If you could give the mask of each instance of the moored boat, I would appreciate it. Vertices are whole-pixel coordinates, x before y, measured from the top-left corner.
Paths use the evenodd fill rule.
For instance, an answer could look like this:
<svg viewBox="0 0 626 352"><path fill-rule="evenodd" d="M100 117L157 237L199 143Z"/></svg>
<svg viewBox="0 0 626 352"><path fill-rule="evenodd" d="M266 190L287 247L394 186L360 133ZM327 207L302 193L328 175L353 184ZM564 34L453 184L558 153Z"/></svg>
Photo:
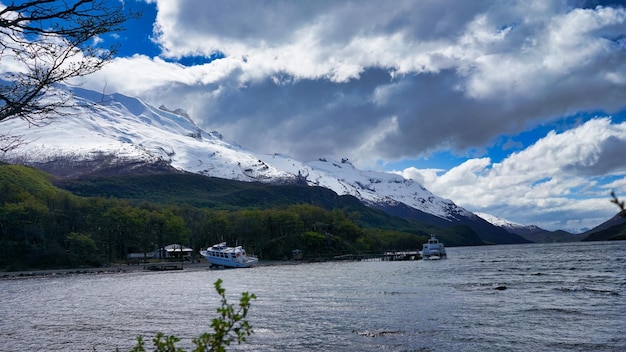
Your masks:
<svg viewBox="0 0 626 352"><path fill-rule="evenodd" d="M423 259L437 259L446 258L447 256L444 244L439 242L435 236L431 235L431 237L428 241L428 243L423 243L422 254Z"/></svg>
<svg viewBox="0 0 626 352"><path fill-rule="evenodd" d="M205 250L201 250L200 254L207 259L212 266L219 266L235 268L248 268L258 263L258 258L247 255L245 250L240 246L228 247L225 242L216 244Z"/></svg>

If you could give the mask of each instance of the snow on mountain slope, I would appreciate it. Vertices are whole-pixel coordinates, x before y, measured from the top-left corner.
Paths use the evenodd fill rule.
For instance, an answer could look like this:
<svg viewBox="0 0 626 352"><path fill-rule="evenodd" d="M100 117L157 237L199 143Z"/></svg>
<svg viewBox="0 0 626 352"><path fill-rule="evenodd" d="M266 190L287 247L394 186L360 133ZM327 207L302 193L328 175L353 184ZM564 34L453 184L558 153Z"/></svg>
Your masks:
<svg viewBox="0 0 626 352"><path fill-rule="evenodd" d="M522 233L526 233L541 232L546 231L534 225L523 225L511 222L507 220L502 219L492 215L484 213L476 212L474 214L482 218L492 224L499 227L503 228L512 233L520 234Z"/></svg>
<svg viewBox="0 0 626 352"><path fill-rule="evenodd" d="M301 181L306 180L307 184L328 188L341 195L348 194L370 203L393 205L400 203L447 220L454 220L456 215L471 217L475 215L457 206L451 201L437 197L418 183L394 174L356 169L348 160L334 161L325 158L306 164L280 154L262 155L246 150L237 144L226 142L218 132L209 133L198 127L183 111L170 111L163 107L157 109L137 99L118 94L107 95L83 89L74 89L75 108L63 110L61 115L45 127L32 128L24 121L17 119L0 122L1 129L15 135L24 135L30 143L18 149L7 153L1 159L8 162L29 164L38 163L54 163L60 160L93 161L104 156L112 157L121 162L127 161L149 163L164 162L179 170L211 176L242 181L256 181L272 183Z"/></svg>
<svg viewBox="0 0 626 352"><path fill-rule="evenodd" d="M402 203L419 210L449 220L455 219L457 214L472 218L473 214L455 205L452 201L444 199L433 194L417 182L403 178L399 175L376 171L360 170L356 168L346 159L335 161L329 158L321 158L316 161L304 164L295 161L287 157L278 154L271 156L265 156L264 161L280 169L306 179L308 184L328 188L339 194L346 194L351 195L367 203L386 204L391 205Z"/></svg>
<svg viewBox="0 0 626 352"><path fill-rule="evenodd" d="M48 125L38 128L30 128L24 121L15 119L2 122L2 129L16 135L25 135L29 143L23 147L6 154L3 159L10 162L47 162L57 160L61 157L77 160L92 160L103 155L112 155L121 160L139 160L148 163L164 161L177 169L212 176L244 181L291 178L289 174L264 164L253 155L236 145L225 142L218 132L207 133L194 124L192 120L182 114L152 107L135 98L131 98L118 94L103 96L98 93L77 88L75 100L76 108L63 110L61 115Z"/></svg>

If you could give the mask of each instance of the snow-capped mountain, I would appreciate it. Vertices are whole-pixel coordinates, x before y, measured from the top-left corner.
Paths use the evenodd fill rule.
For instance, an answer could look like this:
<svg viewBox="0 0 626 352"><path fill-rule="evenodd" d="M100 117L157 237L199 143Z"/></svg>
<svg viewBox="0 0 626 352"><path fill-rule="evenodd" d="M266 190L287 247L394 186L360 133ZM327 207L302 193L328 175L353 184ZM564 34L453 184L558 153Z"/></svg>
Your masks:
<svg viewBox="0 0 626 352"><path fill-rule="evenodd" d="M541 228L535 225L523 225L508 221L486 213L476 212L475 214L484 219L495 226L502 228L509 232L520 236L532 242L540 243L563 242L569 242L580 241L589 235L578 233L574 234L563 230L555 231L549 231Z"/></svg>
<svg viewBox="0 0 626 352"><path fill-rule="evenodd" d="M297 183L328 188L340 195L352 195L368 205L384 210L390 214L427 222L440 226L466 225L470 227L486 243L523 243L524 239L492 225L449 200L436 196L418 183L395 174L357 169L347 159L337 160L322 158L306 164L281 154L259 154L224 139L220 133L203 131L183 110L170 110L165 107L156 108L138 99L118 94L107 95L83 89L74 89L73 107L65 109L51 123L36 128L19 119L0 121L0 130L11 135L23 136L28 143L0 156L1 161L31 165L60 177L76 177L88 174L109 174L132 173L138 170L178 172L187 172L240 181L271 183Z"/></svg>
<svg viewBox="0 0 626 352"><path fill-rule="evenodd" d="M523 225L508 221L486 213L476 212L474 214L482 218L495 226L503 228L512 233L520 235L542 232L548 231L534 225Z"/></svg>
<svg viewBox="0 0 626 352"><path fill-rule="evenodd" d="M292 159L281 155L273 155L269 156L260 156L265 162L306 181L310 185L319 186L330 189L341 195L345 194L354 196L367 204L390 205L401 203L418 210L444 219L451 220L474 215L464 209L455 205L452 201L441 198L433 194L417 182L406 179L398 175L384 172L361 170L357 169L346 159L335 161L329 158L322 158L306 164L296 162Z"/></svg>
<svg viewBox="0 0 626 352"><path fill-rule="evenodd" d="M347 159L337 161L325 158L306 164L281 154L263 155L246 149L233 142L228 142L217 132L207 132L198 126L181 110L171 111L164 107L156 108L145 103L139 99L117 94L107 95L83 89L74 89L74 108L63 110L61 115L45 126L32 128L24 121L16 119L1 122L2 130L12 134L24 136L29 143L2 156L3 161L41 166L47 164L65 164L67 170L81 163L109 163L143 165L161 163L178 170L234 180L272 183L301 182L330 189L341 195L350 194L369 204L402 204L443 219L451 220L474 215L449 201L433 194L418 183L394 174L356 169Z"/></svg>
<svg viewBox="0 0 626 352"><path fill-rule="evenodd" d="M523 243L527 240L492 225L448 200L434 195L418 183L395 174L357 169L346 159L337 161L326 157L306 164L281 154L268 155L256 153L224 139L220 133L203 131L183 110L170 110L165 107L156 108L138 99L118 94L107 95L83 89L74 89L72 108L66 108L59 112L59 116L43 126L33 127L23 120L13 119L0 122L0 131L11 136L22 136L27 143L0 156L0 161L29 165L61 177L78 177L86 175L114 175L142 172L187 172L240 181L277 184L296 183L327 188L340 195L352 195L367 205L383 210L390 214L446 227L461 225L470 227L483 243ZM473 240L469 244L480 244Z"/></svg>
<svg viewBox="0 0 626 352"><path fill-rule="evenodd" d="M235 144L226 142L218 132L208 133L201 129L182 111L170 111L163 107L159 109L146 104L138 99L116 94L105 96L96 92L75 88L75 107L71 109L64 109L61 115L49 124L38 128L32 128L23 121L15 119L1 122L2 130L9 131L13 135L23 135L29 143L7 154L2 159L12 162L32 163L67 162L79 162L114 159L119 162L152 163L163 162L179 170L235 180L250 181L276 180L292 177L287 173L262 163L257 157Z"/></svg>

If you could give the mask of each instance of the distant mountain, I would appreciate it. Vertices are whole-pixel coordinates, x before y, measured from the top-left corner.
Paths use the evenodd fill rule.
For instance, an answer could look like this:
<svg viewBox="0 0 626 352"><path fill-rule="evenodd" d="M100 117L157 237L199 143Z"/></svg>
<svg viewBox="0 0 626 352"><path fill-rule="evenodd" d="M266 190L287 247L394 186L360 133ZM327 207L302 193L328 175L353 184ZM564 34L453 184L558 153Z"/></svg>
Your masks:
<svg viewBox="0 0 626 352"><path fill-rule="evenodd" d="M547 231L535 225L523 225L512 222L486 213L476 212L475 214L480 217L494 225L505 229L510 232L520 235L526 235L541 232Z"/></svg>
<svg viewBox="0 0 626 352"><path fill-rule="evenodd" d="M559 230L557 231L549 231L541 228L535 225L523 225L508 221L486 213L474 213L478 216L484 219L494 225L504 229L510 232L521 236L529 241L537 243L566 242L572 242L579 241L586 237L586 235L580 234L572 234L566 231Z"/></svg>
<svg viewBox="0 0 626 352"><path fill-rule="evenodd" d="M307 164L281 154L264 155L245 149L236 143L227 141L219 132L208 132L197 126L184 111L152 107L139 99L117 94L105 95L101 93L82 89L74 89L74 108L66 109L50 124L33 129L25 121L14 119L1 122L0 128L13 134L26 136L29 144L3 155L2 160L11 163L29 165L63 178L73 178L95 175L182 173L186 172L231 180L269 184L298 184L327 188L340 195L351 195L367 205L407 219L418 219L446 227L466 226L476 233L486 243L525 243L526 239L495 226L448 200L434 195L419 183L394 174L356 169L347 158L339 160L324 157Z"/></svg>
<svg viewBox="0 0 626 352"><path fill-rule="evenodd" d="M617 214L606 222L599 225L593 229L582 234L584 237L583 241L593 241L616 240L626 240L626 219Z"/></svg>

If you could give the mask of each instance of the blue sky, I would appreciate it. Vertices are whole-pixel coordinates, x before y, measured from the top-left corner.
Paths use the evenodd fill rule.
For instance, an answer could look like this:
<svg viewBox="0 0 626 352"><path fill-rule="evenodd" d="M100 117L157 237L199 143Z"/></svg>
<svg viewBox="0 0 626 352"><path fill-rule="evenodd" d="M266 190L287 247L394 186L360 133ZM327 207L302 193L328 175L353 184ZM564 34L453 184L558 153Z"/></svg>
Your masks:
<svg viewBox="0 0 626 352"><path fill-rule="evenodd" d="M437 195L447 198L471 211L488 213L521 224L535 224L551 230L591 228L613 216L617 210L609 201L610 190L626 196L626 12L619 1L550 0L468 1L449 0L431 1L290 1L124 0L125 8L144 12L141 19L128 22L126 32L101 38L105 44L121 43L117 59L102 70L80 83L89 88L137 96L157 106L185 109L202 128L220 131L225 137L259 153L283 153L305 162L322 157L349 158L356 166L395 172L416 180Z"/></svg>
<svg viewBox="0 0 626 352"><path fill-rule="evenodd" d="M149 4L145 2L132 0L124 3L124 8L128 11L141 14L140 17L129 21L124 25L126 31L116 34L120 36L107 36L103 38L107 43L120 45L118 49L118 56L127 57L132 56L138 53L152 57L160 55L161 51L158 45L154 41L153 27L156 19L157 11L156 4ZM114 4L116 1L112 1Z"/></svg>

